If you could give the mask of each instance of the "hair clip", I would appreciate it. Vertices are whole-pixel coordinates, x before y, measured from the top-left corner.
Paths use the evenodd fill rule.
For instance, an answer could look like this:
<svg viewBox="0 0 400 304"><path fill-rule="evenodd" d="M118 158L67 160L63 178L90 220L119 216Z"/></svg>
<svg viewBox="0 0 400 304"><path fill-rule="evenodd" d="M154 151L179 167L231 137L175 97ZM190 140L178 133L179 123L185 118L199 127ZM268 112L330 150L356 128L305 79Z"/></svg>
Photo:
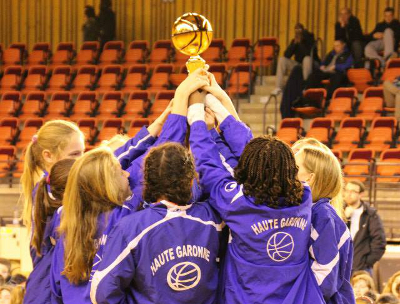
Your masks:
<svg viewBox="0 0 400 304"><path fill-rule="evenodd" d="M36 143L38 138L37 134L36 134L34 135L33 135L32 139L32 143Z"/></svg>
<svg viewBox="0 0 400 304"><path fill-rule="evenodd" d="M46 182L49 186L50 184L50 175L47 175L46 180Z"/></svg>

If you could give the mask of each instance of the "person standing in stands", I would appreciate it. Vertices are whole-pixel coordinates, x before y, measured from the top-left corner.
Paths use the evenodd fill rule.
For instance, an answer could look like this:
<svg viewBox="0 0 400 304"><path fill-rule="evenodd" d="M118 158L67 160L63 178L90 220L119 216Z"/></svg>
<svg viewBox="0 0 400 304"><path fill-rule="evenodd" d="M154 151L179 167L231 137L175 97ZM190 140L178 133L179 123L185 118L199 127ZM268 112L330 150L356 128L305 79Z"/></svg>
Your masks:
<svg viewBox="0 0 400 304"><path fill-rule="evenodd" d="M335 40L341 40L345 41L346 45L350 49L355 61L355 67L358 68L362 66L363 48L364 48L363 39L363 35L359 19L355 16L354 16L349 8L341 8L339 15L339 19L335 25Z"/></svg>
<svg viewBox="0 0 400 304"><path fill-rule="evenodd" d="M84 37L84 41L98 41L99 36L99 32L98 23L96 19L95 12L93 6L86 5L84 13L85 13L86 20L82 27L82 29Z"/></svg>
<svg viewBox="0 0 400 304"><path fill-rule="evenodd" d="M386 242L384 229L380 218L376 210L361 200L365 187L361 181L354 180L347 183L344 190L344 200L346 204L345 215L348 220L348 224L353 242L354 250L353 271L364 270L372 274L372 269L374 264L379 261L385 252Z"/></svg>
<svg viewBox="0 0 400 304"><path fill-rule="evenodd" d="M314 34L306 30L302 24L299 23L295 25L295 36L285 51L284 56L279 58L278 62L276 82L276 88L272 94L279 94L283 90L284 86L284 75L298 65L302 66L303 75L303 79L307 79L311 73L312 69L312 56L311 52L315 43ZM316 58L317 54L314 54L313 58ZM290 58L294 56L294 60Z"/></svg>
<svg viewBox="0 0 400 304"><path fill-rule="evenodd" d="M378 59L381 63L382 66L384 66L386 61L391 57L396 55L395 52L399 43L400 39L400 24L399 20L394 18L394 9L391 7L387 7L384 11L384 21L377 23L376 27L369 36L370 41L367 45L365 49L365 57L372 59ZM383 50L383 57L378 54Z"/></svg>
<svg viewBox="0 0 400 304"><path fill-rule="evenodd" d="M106 42L110 41L115 39L116 33L116 19L115 14L111 8L112 4L111 0L102 0L100 4L100 12L98 17L98 21L100 30L100 36L101 48L103 48Z"/></svg>

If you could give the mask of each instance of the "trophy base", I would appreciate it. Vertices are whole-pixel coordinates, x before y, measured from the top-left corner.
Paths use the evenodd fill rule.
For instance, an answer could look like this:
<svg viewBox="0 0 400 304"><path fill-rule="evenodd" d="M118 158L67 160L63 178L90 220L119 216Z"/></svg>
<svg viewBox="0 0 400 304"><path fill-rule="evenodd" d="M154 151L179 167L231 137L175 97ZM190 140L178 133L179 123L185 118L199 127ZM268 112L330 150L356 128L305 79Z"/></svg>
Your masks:
<svg viewBox="0 0 400 304"><path fill-rule="evenodd" d="M205 64L206 64L205 60L198 55L196 56L191 56L186 63L186 66L189 73L191 73L200 68L204 68Z"/></svg>

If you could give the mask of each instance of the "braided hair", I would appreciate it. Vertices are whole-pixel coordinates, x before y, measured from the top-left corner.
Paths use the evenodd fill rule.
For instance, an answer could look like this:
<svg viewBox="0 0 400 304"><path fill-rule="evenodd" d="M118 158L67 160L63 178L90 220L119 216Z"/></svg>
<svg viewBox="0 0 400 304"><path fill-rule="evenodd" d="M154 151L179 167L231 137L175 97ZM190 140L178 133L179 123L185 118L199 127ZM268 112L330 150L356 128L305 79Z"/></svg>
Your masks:
<svg viewBox="0 0 400 304"><path fill-rule="evenodd" d="M255 204L264 204L271 208L276 208L296 206L300 205L302 200L303 189L302 185L297 176L298 170L293 153L287 144L275 137L267 136L260 136L250 141L245 148L234 171L235 177L238 183L243 185L243 193L247 196L255 197Z"/></svg>

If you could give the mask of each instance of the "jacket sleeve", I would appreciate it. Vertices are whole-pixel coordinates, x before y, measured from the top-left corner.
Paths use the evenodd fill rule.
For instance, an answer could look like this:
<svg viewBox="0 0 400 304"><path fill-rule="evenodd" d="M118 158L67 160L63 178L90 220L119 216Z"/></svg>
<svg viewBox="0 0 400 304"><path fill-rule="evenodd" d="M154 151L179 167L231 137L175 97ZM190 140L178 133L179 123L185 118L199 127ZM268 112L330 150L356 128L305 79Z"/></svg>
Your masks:
<svg viewBox="0 0 400 304"><path fill-rule="evenodd" d="M230 149L235 157L239 159L245 147L248 143L253 137L253 135L249 127L248 127L242 122L238 121L230 114L220 125L221 130L224 138Z"/></svg>
<svg viewBox="0 0 400 304"><path fill-rule="evenodd" d="M346 33L345 35L346 28L341 27L341 26L339 22L336 22L335 25L335 40L342 40L346 41Z"/></svg>
<svg viewBox="0 0 400 304"><path fill-rule="evenodd" d="M60 242L62 242L62 239L57 242L53 255L50 271L50 277L51 299L51 303L54 304L61 304L63 303L62 298L61 285L60 287L61 277L60 260L59 262L60 257L63 257L63 252L62 247Z"/></svg>
<svg viewBox="0 0 400 304"><path fill-rule="evenodd" d="M124 233L118 225L110 234L104 249L103 259L100 263L98 268L93 277L91 285L90 296L92 303L99 304L119 304L128 303L126 297L126 290L130 285L135 273L135 267L134 258L132 252L127 249L128 243L124 237Z"/></svg>
<svg viewBox="0 0 400 304"><path fill-rule="evenodd" d="M237 184L231 175L222 164L216 145L212 140L204 121L196 121L191 125L190 145L195 158L197 170L199 172L201 185L206 193L210 193L210 204L216 209L223 219L225 218L230 209L234 207L233 203L243 195L242 186Z"/></svg>
<svg viewBox="0 0 400 304"><path fill-rule="evenodd" d="M353 65L353 58L351 54L349 53L347 58L345 62L340 64L336 63L335 68L337 71L344 72L348 69Z"/></svg>
<svg viewBox="0 0 400 304"><path fill-rule="evenodd" d="M233 168L237 167L238 160L233 154L229 147L225 141L219 133L214 129L212 129L211 131L210 129L210 134L218 149L222 162L227 169L233 174ZM228 168L226 165L229 165L229 170Z"/></svg>
<svg viewBox="0 0 400 304"><path fill-rule="evenodd" d="M296 50L297 45L293 42L295 41L293 39L287 48L284 53L284 57L288 58L289 59L293 56Z"/></svg>
<svg viewBox="0 0 400 304"><path fill-rule="evenodd" d="M145 151L155 142L156 138L150 135L146 127L143 127L134 137L129 140L122 146L115 151L114 154L118 159L120 161L121 165L124 170L129 167L130 163L145 152Z"/></svg>
<svg viewBox="0 0 400 304"><path fill-rule="evenodd" d="M341 257L348 257L348 254L340 254L343 250L348 251L351 244L351 239L349 231L345 226L341 235L338 229L334 219L327 216L313 216L310 251L311 261L311 268L318 284L325 299L331 298L335 293L339 291L340 286L342 286L342 282L346 279L340 272Z"/></svg>
<svg viewBox="0 0 400 304"><path fill-rule="evenodd" d="M380 218L378 214L375 213L370 217L369 222L370 244L370 254L366 258L366 264L371 268L375 262L379 261L385 252L386 246L386 238L383 226Z"/></svg>

